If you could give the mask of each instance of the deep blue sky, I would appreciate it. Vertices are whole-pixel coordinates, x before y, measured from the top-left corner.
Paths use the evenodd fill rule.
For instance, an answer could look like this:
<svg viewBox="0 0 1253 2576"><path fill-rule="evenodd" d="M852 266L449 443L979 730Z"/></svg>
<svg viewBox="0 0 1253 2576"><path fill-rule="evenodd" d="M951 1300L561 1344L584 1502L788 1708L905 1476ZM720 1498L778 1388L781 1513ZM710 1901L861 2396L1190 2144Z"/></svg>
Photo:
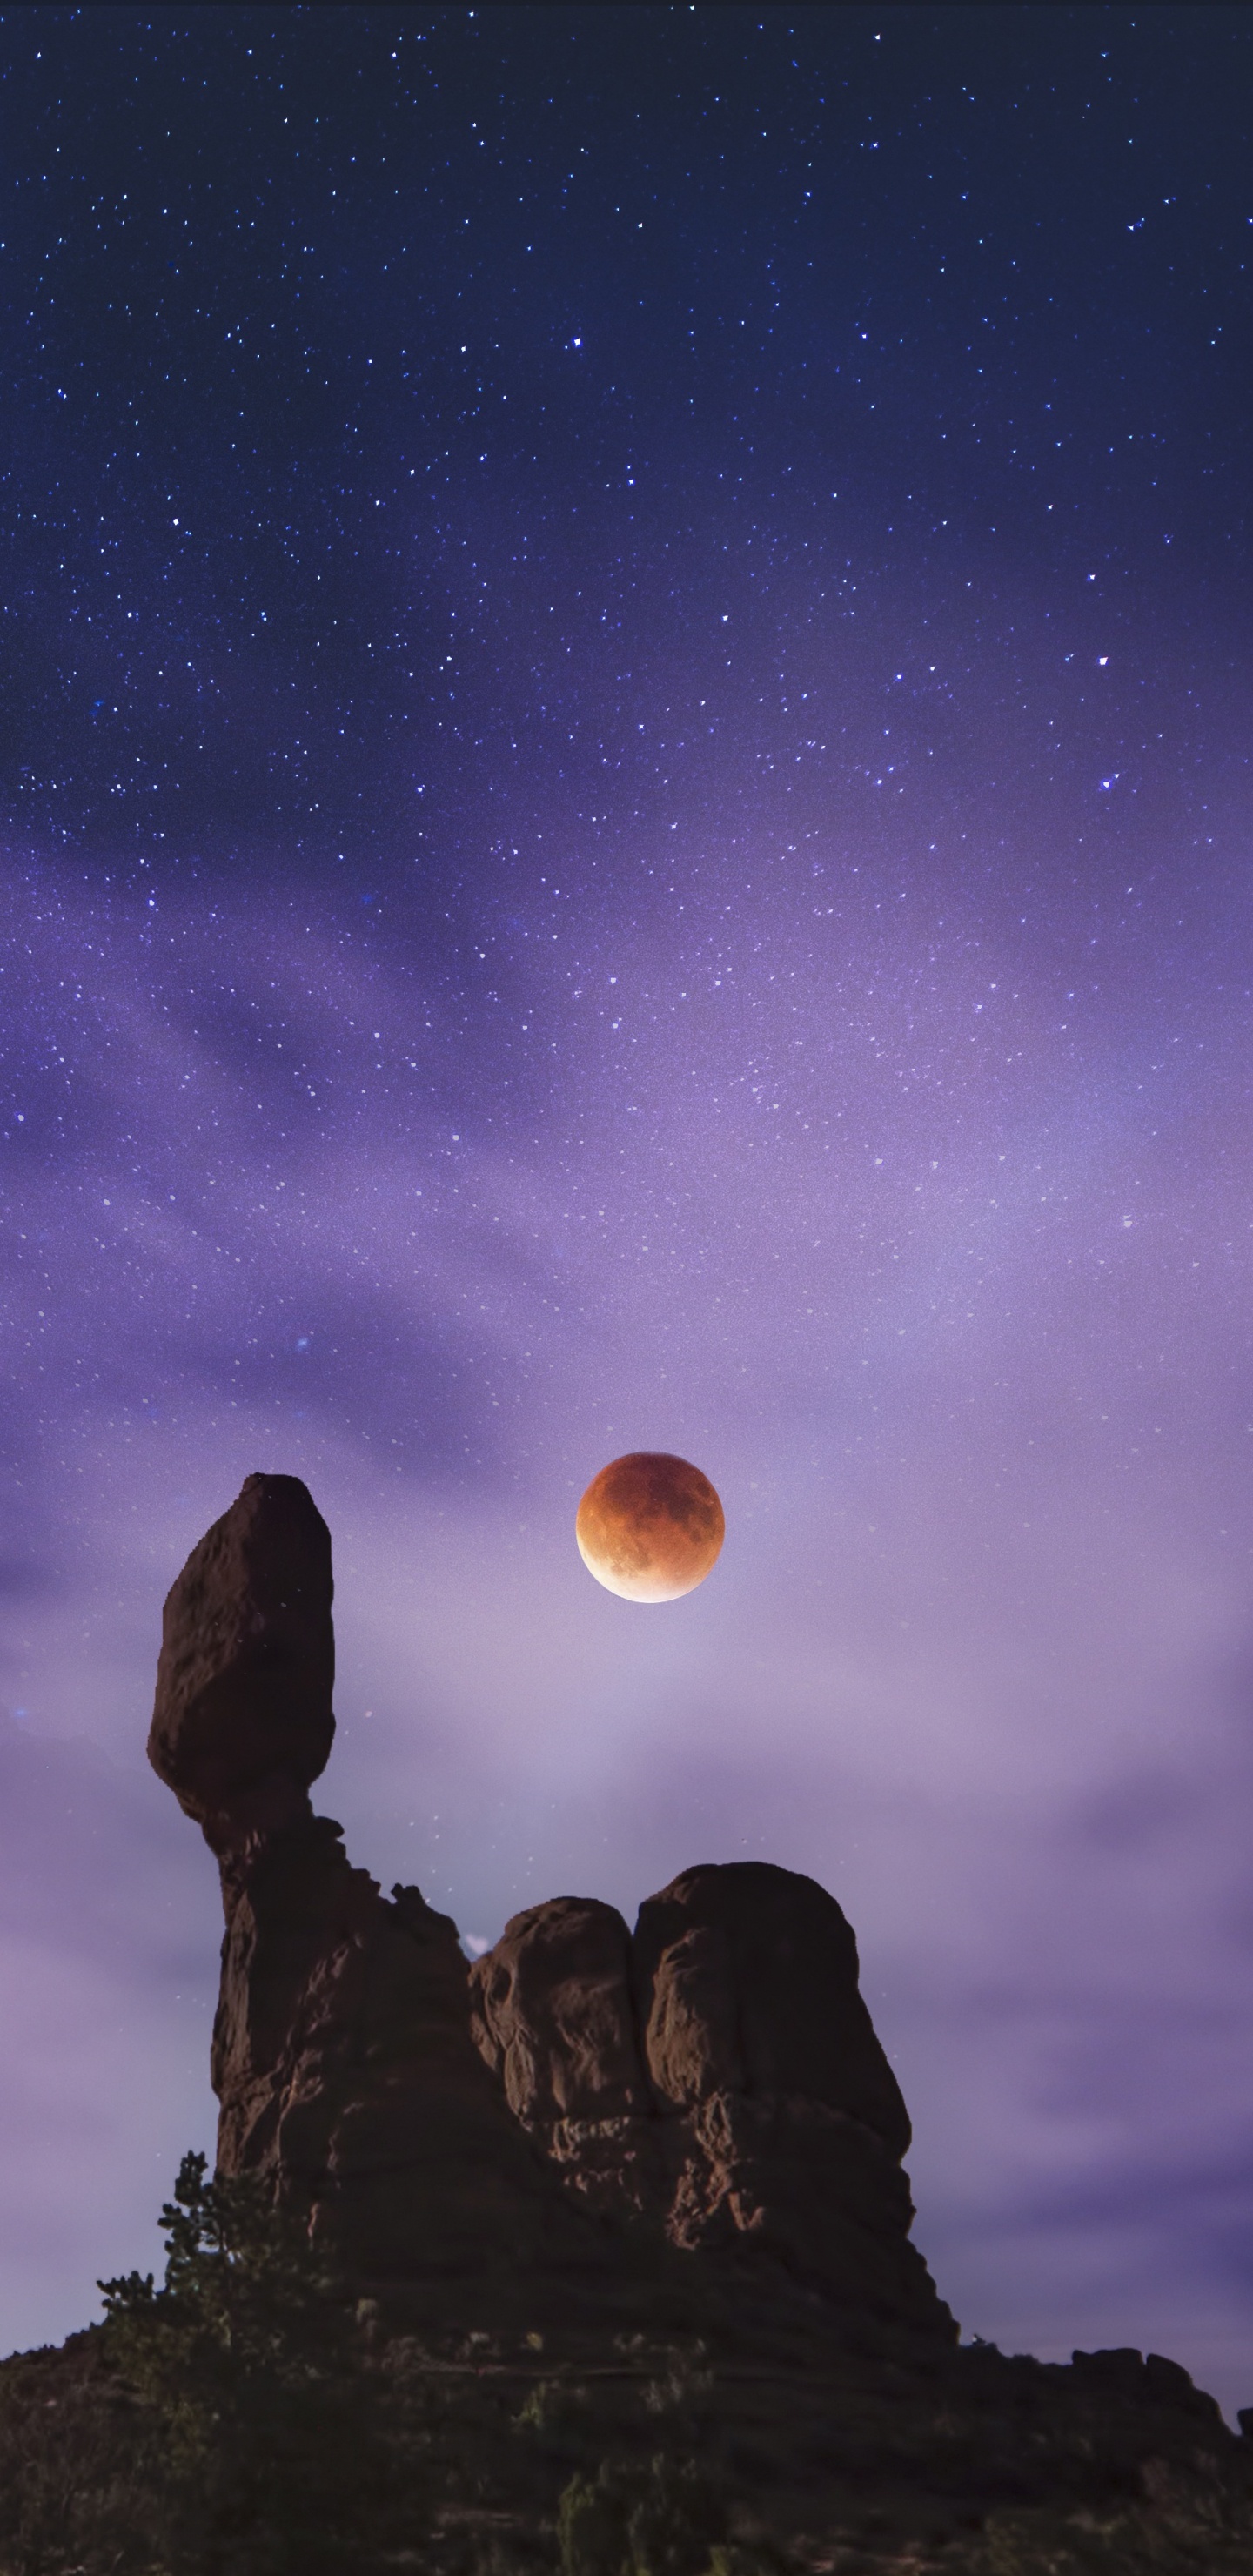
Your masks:
<svg viewBox="0 0 1253 2576"><path fill-rule="evenodd" d="M322 1798L379 1877L415 1879L482 1941L521 1903L571 1887L633 1905L684 1863L756 1851L823 1878L859 1928L868 1995L914 2114L918 2237L967 2330L1044 2352L1115 2341L1173 2351L1231 2403L1253 2402L1249 1278L1249 440L1253 22L1239 8L118 8L1 10L3 1105L6 1378L0 1748L0 2219L5 2345L63 2332L92 2312L94 2277L152 2257L155 2211L185 2145L206 2141L217 1900L210 1861L142 1764L161 1598L189 1546L254 1466L306 1474L337 1542L342 1730ZM576 1497L607 1456L645 1444L691 1454L723 1491L729 1539L700 1594L648 1611L598 1593L573 1550Z"/></svg>

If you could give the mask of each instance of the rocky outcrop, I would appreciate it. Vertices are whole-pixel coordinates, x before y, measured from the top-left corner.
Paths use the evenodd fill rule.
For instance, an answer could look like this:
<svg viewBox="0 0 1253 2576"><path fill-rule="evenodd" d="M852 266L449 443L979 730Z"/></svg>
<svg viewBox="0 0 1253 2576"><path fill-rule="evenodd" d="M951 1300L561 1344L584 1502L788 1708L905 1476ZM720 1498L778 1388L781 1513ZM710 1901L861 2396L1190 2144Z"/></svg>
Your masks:
<svg viewBox="0 0 1253 2576"><path fill-rule="evenodd" d="M908 2241L913 2209L900 2161L911 2135L905 2106L860 1995L855 1937L835 1900L808 1877L754 1862L693 1868L641 1908L633 1940L615 1909L591 1900L562 1898L520 1914L472 1972L476 2038L516 2114L583 2199L629 2223L651 2225L685 2251L758 2250L840 2303L935 2324L939 2302L922 2260Z"/></svg>
<svg viewBox="0 0 1253 2576"><path fill-rule="evenodd" d="M281 2199L309 2210L313 2227L369 2279L461 2284L474 2275L595 2264L597 2251L542 2164L472 2043L466 1962L452 1921L427 1906L416 1888L395 1887L389 1903L369 1875L349 1866L337 1824L314 1819L257 1840L223 1871L228 1922L211 2068L220 2103L219 2166L230 2173L255 2168L272 2173Z"/></svg>
<svg viewBox="0 0 1253 2576"><path fill-rule="evenodd" d="M471 1971L474 2037L486 2063L499 2078L512 2112L560 2172L569 2189L589 2206L622 2222L665 2227L672 2162L641 2052L630 1933L618 1910L598 1900L567 1897L548 1901L513 1918L496 1946Z"/></svg>
<svg viewBox="0 0 1253 2576"><path fill-rule="evenodd" d="M488 2269L499 2280L542 2256L551 2270L595 2262L596 2249L484 2065L471 2036L467 1967L453 1922L428 1907L417 1889L396 1888L388 1902L370 1875L349 1865L338 1824L312 1815L307 1787L324 1767L334 1734L331 1539L306 1487L292 1477L254 1475L191 1555L166 1601L149 1759L204 1831L219 1861L226 1924L211 2070L220 2105L218 2168L272 2174L277 2197L308 2210L315 2233L333 2242L363 2277L459 2283Z"/></svg>
<svg viewBox="0 0 1253 2576"><path fill-rule="evenodd" d="M677 2244L697 2249L746 2238L846 2305L908 2314L921 2323L934 2316L937 2294L908 2235L914 2213L901 2163L911 2133L905 2106L860 1994L855 1936L834 1899L811 1879L764 1863L693 1868L641 1908L634 1944L637 2005L649 2076L663 2119L675 2138L676 2175L666 2230Z"/></svg>
<svg viewBox="0 0 1253 2576"><path fill-rule="evenodd" d="M149 1755L219 1857L226 1925L213 2054L222 2171L261 2170L366 2279L478 2288L501 2307L514 2280L540 2314L578 2285L605 2298L657 2265L697 2304L728 2269L788 2283L837 2312L878 2317L945 2343L956 2330L908 2236L913 2212L900 2160L910 2139L906 2110L859 1993L855 1937L835 1901L812 1880L758 1862L693 1868L643 1905L633 1936L616 1910L594 1899L562 1898L515 1917L494 1950L469 1970L453 1923L402 1886L389 1899L343 1853L341 1828L312 1814L307 1791L328 1758L333 1732L330 1535L299 1480L256 1475L193 1553L168 1597Z"/></svg>

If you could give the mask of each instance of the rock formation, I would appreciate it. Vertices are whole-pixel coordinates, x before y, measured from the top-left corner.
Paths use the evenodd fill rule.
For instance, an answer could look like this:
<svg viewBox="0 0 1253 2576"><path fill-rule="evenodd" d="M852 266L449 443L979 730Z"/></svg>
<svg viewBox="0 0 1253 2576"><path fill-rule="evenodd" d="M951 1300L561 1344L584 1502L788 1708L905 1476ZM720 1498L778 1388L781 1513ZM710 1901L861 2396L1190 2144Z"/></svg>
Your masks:
<svg viewBox="0 0 1253 2576"><path fill-rule="evenodd" d="M744 2279L946 2345L957 2331L908 2235L913 2212L900 2160L910 2140L906 2109L859 1993L855 1937L835 1901L812 1880L759 1863L696 1867L643 1905L633 1936L612 1906L564 1897L516 1916L493 1951L469 1969L452 1923L403 1886L390 1899L344 1855L341 1827L313 1815L307 1790L326 1764L333 1735L330 1540L307 1490L296 1478L255 1475L190 1556L167 1600L149 1757L218 1856L227 1926L212 2057L222 2171L257 2169L373 2284L449 2286L508 2304L512 2284L538 2316L593 2294L602 2304L648 2276L680 2290L692 2314Z"/></svg>
<svg viewBox="0 0 1253 2576"><path fill-rule="evenodd" d="M642 1906L633 1939L615 1909L594 1900L559 1898L513 1918L496 1947L472 1969L476 2039L516 2115L583 2199L604 2212L650 2227L684 2250L760 2249L833 2298L934 2324L936 2292L908 2236L913 2212L900 2160L910 2140L908 2114L859 1993L856 1941L837 1903L812 1880L764 1863L695 1867Z"/></svg>
<svg viewBox="0 0 1253 2576"><path fill-rule="evenodd" d="M332 1746L334 1657L330 1534L304 1484L294 1477L251 1475L234 1504L195 1547L165 1603L154 1712L148 1742L148 1759L217 1852L225 1852L254 1832L278 1830L311 1814L307 1791L325 1767Z"/></svg>
<svg viewBox="0 0 1253 2576"><path fill-rule="evenodd" d="M333 1739L330 1545L324 1524L296 1479L255 1476L195 1551L169 1596L150 1753L217 1856L227 1919L213 2057L222 2173L260 2177L263 2192L203 2191L203 2158L188 2158L164 2226L170 2253L164 2290L138 2274L104 2285L109 2315L62 2347L0 2362L0 2571L272 2568L350 2576L531 2576L541 2567L668 2570L670 2576L811 2576L818 2570L1018 2576L1245 2576L1253 2566L1253 2408L1236 2437L1178 2364L1130 2349L1075 2355L1069 2367L961 2343L910 2239L906 2111L859 1994L854 1936L835 1901L810 1879L757 1863L693 1868L644 1904L633 1933L611 1905L567 1896L518 1914L488 1957L468 1966L453 1924L407 1887L385 1898L308 1801ZM269 2191L295 2224L269 2225Z"/></svg>

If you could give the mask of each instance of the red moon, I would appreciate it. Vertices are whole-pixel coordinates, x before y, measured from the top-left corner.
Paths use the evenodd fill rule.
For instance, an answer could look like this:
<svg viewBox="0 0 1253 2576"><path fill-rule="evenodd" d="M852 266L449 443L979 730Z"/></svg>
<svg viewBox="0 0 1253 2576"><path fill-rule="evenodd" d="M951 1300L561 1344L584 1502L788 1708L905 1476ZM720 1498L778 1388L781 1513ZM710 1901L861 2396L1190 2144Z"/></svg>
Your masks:
<svg viewBox="0 0 1253 2576"><path fill-rule="evenodd" d="M708 1574L721 1551L725 1530L724 1510L716 1490L702 1472L684 1459L665 1453L638 1452L624 1455L603 1468L584 1492L576 1517L576 1538L585 1566L602 1585L623 1599L650 1603L673 1600L693 1590Z"/></svg>

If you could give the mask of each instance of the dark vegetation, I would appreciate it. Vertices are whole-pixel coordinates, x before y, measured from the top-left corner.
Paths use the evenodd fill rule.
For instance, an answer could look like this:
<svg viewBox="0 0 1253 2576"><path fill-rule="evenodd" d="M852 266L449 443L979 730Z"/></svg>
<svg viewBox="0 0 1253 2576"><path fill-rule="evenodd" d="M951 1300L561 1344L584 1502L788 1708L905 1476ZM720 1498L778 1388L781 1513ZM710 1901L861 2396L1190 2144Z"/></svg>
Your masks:
<svg viewBox="0 0 1253 2576"><path fill-rule="evenodd" d="M163 2286L137 2274L105 2285L105 2321L64 2346L0 2365L0 2569L4 2576L367 2576L409 2568L446 2576L769 2576L828 2569L838 2576L1248 2576L1253 2569L1253 2453L1174 2364L1125 2352L1081 2357L1066 2371L975 2345L923 2361L878 2339L819 2366L779 2344L752 2369L701 2344L618 2337L424 2336L347 2291L294 2218L275 2213L254 2177L207 2180L203 2157L188 2156L163 2219L168 2252Z"/></svg>

